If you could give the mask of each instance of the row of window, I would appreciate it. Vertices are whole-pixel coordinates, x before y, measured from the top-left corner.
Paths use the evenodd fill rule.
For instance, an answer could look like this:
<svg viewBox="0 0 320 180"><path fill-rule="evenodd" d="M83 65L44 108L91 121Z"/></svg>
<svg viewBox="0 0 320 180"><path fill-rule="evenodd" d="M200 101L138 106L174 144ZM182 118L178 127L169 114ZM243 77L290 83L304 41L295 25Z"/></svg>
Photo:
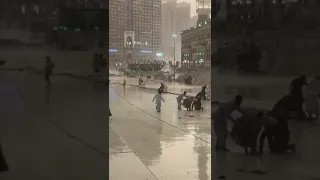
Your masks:
<svg viewBox="0 0 320 180"><path fill-rule="evenodd" d="M204 55L206 53L202 52L196 52L198 53L193 53L194 56ZM192 54L183 54L184 57L188 57Z"/></svg>
<svg viewBox="0 0 320 180"><path fill-rule="evenodd" d="M191 39L183 40L182 39L182 44L190 44L196 41L197 41L201 40L206 39L211 37L208 35L204 35L206 36L203 36Z"/></svg>

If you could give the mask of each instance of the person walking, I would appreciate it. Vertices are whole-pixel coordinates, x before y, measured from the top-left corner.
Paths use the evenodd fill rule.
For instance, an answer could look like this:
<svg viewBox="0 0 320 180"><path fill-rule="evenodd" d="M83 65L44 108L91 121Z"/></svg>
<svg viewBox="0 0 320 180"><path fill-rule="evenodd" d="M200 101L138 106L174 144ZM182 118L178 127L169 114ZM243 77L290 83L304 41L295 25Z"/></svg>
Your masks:
<svg viewBox="0 0 320 180"><path fill-rule="evenodd" d="M184 93L180 95L176 98L178 106L178 110L181 110L182 101L185 96L186 98L186 92L184 92Z"/></svg>
<svg viewBox="0 0 320 180"><path fill-rule="evenodd" d="M155 100L156 108L157 112L161 112L161 101L165 102L165 101L162 96L161 93L162 95L162 91L158 90L158 92L154 97L152 101L153 103Z"/></svg>
<svg viewBox="0 0 320 180"><path fill-rule="evenodd" d="M234 111L236 110L242 113L244 113L243 112L240 107L242 103L243 99L243 97L239 95L237 95L234 99L233 101L226 103L222 103L218 105L218 109L212 113L212 117L214 128L213 128L215 132L217 140L215 149L224 151L228 151L230 150L226 148L226 142L228 133L227 128L227 123L228 119L230 119L234 121L231 116Z"/></svg>
<svg viewBox="0 0 320 180"><path fill-rule="evenodd" d="M48 85L52 84L51 83L50 78L53 72L53 70L55 66L53 62L52 61L50 56L48 56L46 57L45 72L45 79Z"/></svg>
<svg viewBox="0 0 320 180"><path fill-rule="evenodd" d="M123 82L123 86L125 89L126 84L126 80L124 78Z"/></svg>

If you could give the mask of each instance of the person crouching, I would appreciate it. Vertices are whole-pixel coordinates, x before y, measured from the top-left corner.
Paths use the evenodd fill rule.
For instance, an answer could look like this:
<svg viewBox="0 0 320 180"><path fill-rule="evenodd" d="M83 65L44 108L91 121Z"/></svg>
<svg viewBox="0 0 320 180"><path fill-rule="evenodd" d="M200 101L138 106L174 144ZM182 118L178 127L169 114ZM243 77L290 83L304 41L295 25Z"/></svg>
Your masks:
<svg viewBox="0 0 320 180"><path fill-rule="evenodd" d="M226 142L228 133L227 129L228 125L227 121L230 119L234 121L231 116L234 111L237 110L241 112L242 114L242 110L240 108L241 105L243 100L243 96L237 95L233 101L226 103L221 103L218 105L218 109L212 113L211 117L213 122L214 128L211 129L215 131L215 132L217 140L216 141L216 149L219 150L225 151L229 151L230 150L226 148Z"/></svg>

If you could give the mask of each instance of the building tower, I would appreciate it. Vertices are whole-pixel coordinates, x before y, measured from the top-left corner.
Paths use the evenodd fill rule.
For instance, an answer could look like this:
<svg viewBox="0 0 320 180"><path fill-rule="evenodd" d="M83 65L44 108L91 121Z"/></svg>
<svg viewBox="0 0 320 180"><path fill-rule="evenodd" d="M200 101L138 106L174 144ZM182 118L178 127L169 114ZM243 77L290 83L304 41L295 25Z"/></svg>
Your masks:
<svg viewBox="0 0 320 180"><path fill-rule="evenodd" d="M135 61L156 60L161 48L161 0L155 0L151 1L143 0L109 0L109 53L110 63L115 62L112 64L120 64L124 65L130 61Z"/></svg>
<svg viewBox="0 0 320 180"><path fill-rule="evenodd" d="M198 15L198 19L197 24L200 25L198 24L203 24L209 21L211 14L211 0L197 0L197 2L196 11Z"/></svg>
<svg viewBox="0 0 320 180"><path fill-rule="evenodd" d="M173 34L177 32L176 29L176 12L177 0L168 0L162 2L162 20L161 29L162 27L161 36L161 49L164 55L167 59L165 60L172 60L173 56L173 52L172 48L173 44L172 35Z"/></svg>

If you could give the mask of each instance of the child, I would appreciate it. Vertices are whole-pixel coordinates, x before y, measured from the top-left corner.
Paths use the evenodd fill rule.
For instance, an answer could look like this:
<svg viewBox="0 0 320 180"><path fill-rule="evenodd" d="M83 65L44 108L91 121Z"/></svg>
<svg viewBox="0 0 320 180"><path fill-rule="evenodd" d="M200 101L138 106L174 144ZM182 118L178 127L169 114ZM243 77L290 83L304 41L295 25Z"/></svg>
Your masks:
<svg viewBox="0 0 320 180"><path fill-rule="evenodd" d="M184 93L179 95L176 99L178 104L178 110L181 110L181 103L182 105L181 101L182 101L185 96L186 98L186 92L184 92Z"/></svg>
<svg viewBox="0 0 320 180"><path fill-rule="evenodd" d="M157 112L160 112L161 110L161 101L165 102L161 94L162 93L159 89L158 92L154 97L152 101L153 103L155 99L156 100L155 104L156 102L156 108Z"/></svg>

